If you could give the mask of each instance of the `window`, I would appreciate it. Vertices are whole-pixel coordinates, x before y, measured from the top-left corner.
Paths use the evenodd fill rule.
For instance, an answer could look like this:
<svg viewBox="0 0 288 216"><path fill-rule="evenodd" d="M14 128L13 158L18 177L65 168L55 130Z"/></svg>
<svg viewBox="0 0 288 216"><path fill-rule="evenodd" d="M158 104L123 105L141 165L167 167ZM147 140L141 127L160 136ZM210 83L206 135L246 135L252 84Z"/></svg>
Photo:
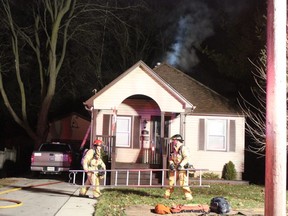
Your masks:
<svg viewBox="0 0 288 216"><path fill-rule="evenodd" d="M226 145L226 139L227 141L226 132L226 120L218 119L208 119L207 122L207 144L206 149L209 150L216 150L225 151L227 150Z"/></svg>
<svg viewBox="0 0 288 216"><path fill-rule="evenodd" d="M235 120L231 119L221 118L210 118L212 117L205 119L200 119L199 122L199 150L214 151L227 151L234 152L236 149L236 124Z"/></svg>
<svg viewBox="0 0 288 216"><path fill-rule="evenodd" d="M117 120L116 137L116 147L130 147L131 133L131 117L117 116Z"/></svg>

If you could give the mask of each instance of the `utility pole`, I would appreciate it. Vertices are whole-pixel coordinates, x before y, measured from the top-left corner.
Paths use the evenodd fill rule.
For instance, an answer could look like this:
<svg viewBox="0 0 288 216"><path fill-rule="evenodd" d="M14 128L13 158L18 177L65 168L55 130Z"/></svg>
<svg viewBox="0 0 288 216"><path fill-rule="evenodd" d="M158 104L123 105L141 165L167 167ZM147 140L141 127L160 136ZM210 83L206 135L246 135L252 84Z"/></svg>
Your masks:
<svg viewBox="0 0 288 216"><path fill-rule="evenodd" d="M287 9L286 4L286 0L268 0L267 17L267 70L266 121L266 150L265 173L265 216L286 216L286 160L287 156L286 145L286 69L286 15Z"/></svg>

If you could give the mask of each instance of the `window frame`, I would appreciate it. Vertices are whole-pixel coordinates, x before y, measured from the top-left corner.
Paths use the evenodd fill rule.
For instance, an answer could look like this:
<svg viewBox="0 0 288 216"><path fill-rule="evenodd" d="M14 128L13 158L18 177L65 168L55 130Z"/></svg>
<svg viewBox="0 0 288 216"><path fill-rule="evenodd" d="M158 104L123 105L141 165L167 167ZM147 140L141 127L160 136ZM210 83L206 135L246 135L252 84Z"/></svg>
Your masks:
<svg viewBox="0 0 288 216"><path fill-rule="evenodd" d="M116 147L131 148L131 142L132 124L132 117L130 116L117 116L117 120L116 135L116 144L115 142ZM129 121L128 122L127 126L127 130L122 130L124 129L120 127L122 119L123 120ZM121 138L121 136L122 138L125 133L126 135L124 142L122 142ZM126 141L127 141L127 143L123 143Z"/></svg>
<svg viewBox="0 0 288 216"><path fill-rule="evenodd" d="M207 118L205 121L205 141L206 139L205 146L205 150L208 151L224 151L224 152L228 151L228 124L229 124L227 119L221 118ZM217 148L217 144L212 144L213 140L218 140L218 142L220 141L223 143L218 143L218 147ZM221 130L221 131L219 130L220 128ZM220 126L221 123L221 128ZM222 144L222 148L221 146Z"/></svg>

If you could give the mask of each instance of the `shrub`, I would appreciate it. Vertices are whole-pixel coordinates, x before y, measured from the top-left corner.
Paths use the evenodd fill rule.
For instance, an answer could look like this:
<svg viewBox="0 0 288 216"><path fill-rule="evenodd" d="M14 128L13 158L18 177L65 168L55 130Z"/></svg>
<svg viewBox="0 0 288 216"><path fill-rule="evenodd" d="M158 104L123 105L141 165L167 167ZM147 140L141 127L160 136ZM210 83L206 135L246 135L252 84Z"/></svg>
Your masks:
<svg viewBox="0 0 288 216"><path fill-rule="evenodd" d="M236 175L237 175L234 163L231 161L230 161L224 165L222 174L222 178L226 180L234 180L236 179Z"/></svg>
<svg viewBox="0 0 288 216"><path fill-rule="evenodd" d="M204 173L203 173L202 177L203 179L207 179L214 180L219 179L219 175L212 172L206 172Z"/></svg>

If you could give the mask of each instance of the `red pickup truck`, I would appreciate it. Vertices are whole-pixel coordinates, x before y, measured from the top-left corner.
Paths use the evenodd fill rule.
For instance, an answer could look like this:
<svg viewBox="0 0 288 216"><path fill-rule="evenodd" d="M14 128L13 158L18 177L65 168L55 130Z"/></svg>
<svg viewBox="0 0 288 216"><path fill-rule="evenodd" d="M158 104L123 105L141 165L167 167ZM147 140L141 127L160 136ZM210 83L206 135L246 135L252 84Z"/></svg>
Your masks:
<svg viewBox="0 0 288 216"><path fill-rule="evenodd" d="M38 173L47 174L60 174L63 172L68 172L72 164L73 155L71 146L69 144L56 142L53 142L49 143L42 143L37 151L33 151L31 157L31 170L33 174L40 174Z"/></svg>

